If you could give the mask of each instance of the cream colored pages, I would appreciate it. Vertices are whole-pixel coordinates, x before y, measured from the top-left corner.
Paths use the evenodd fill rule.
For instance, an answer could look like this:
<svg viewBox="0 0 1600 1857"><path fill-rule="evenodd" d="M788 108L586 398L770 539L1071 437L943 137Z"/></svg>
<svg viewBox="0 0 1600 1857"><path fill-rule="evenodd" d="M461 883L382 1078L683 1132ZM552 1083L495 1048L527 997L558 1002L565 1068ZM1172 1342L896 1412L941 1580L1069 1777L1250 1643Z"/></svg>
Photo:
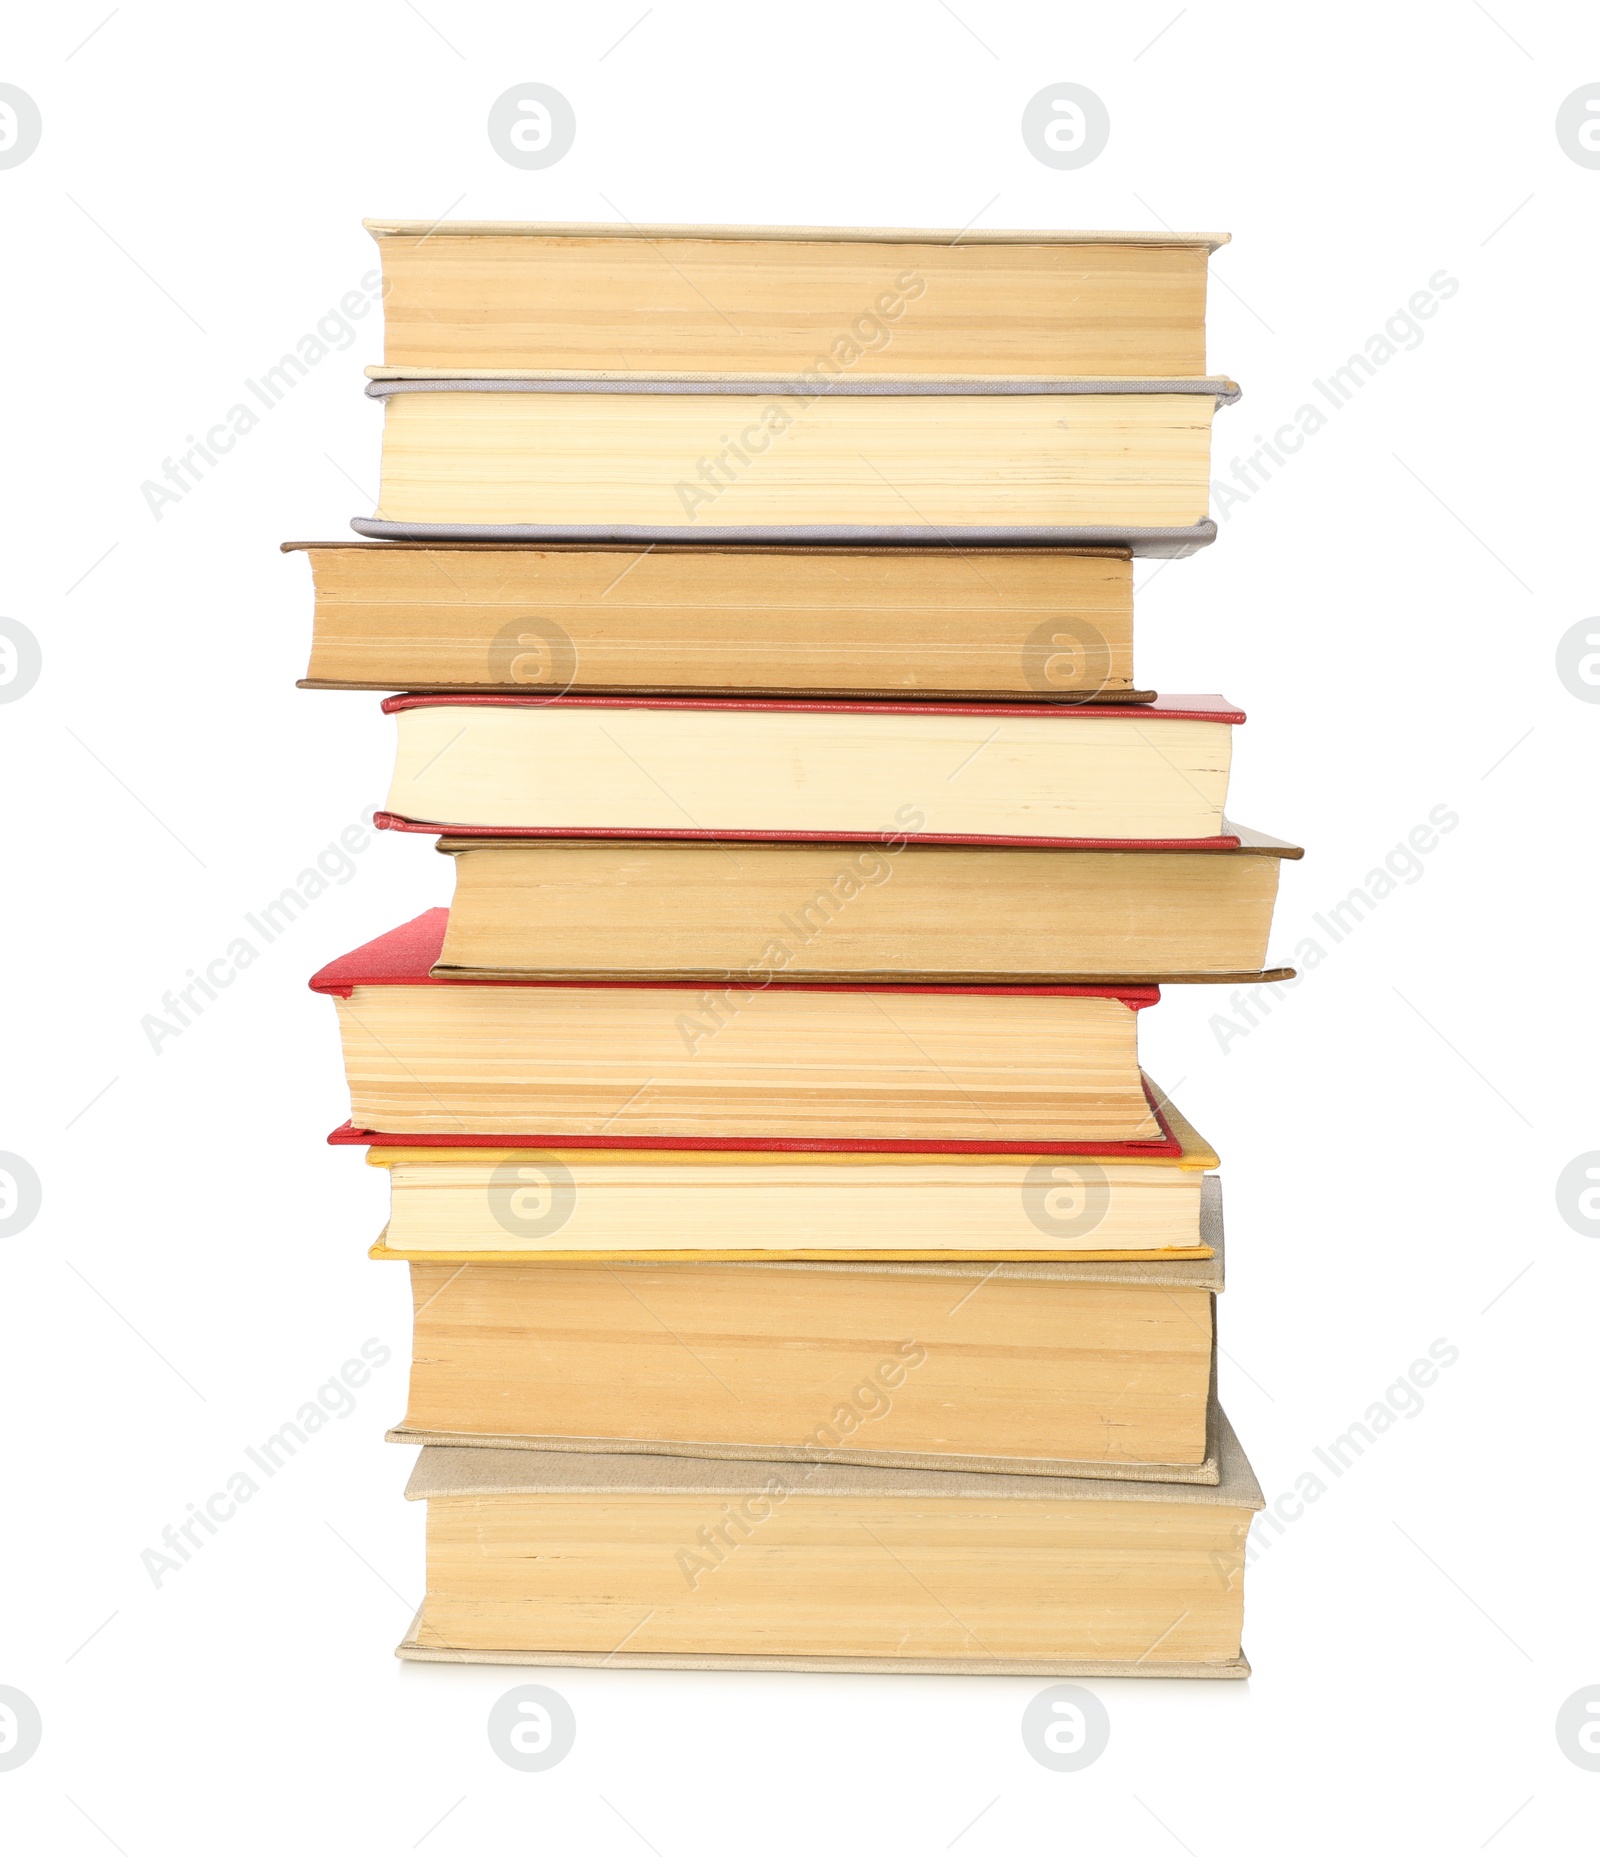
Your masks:
<svg viewBox="0 0 1600 1857"><path fill-rule="evenodd" d="M804 1163L762 1167L722 1156L718 1165L636 1164L599 1155L575 1169L535 1152L511 1160L402 1163L392 1167L392 1213L384 1245L390 1252L489 1253L702 1251L902 1253L914 1257L942 1251L1062 1254L1194 1247L1198 1245L1202 1174L1169 1168L1048 1159L979 1166L928 1162L912 1175L905 1166Z"/></svg>
<svg viewBox="0 0 1600 1857"><path fill-rule="evenodd" d="M1222 831L1233 724L1145 717L1000 716L935 714L446 704L398 710L397 762L387 806L405 818L465 825L554 830L895 833L1083 839L1206 838Z"/></svg>
<svg viewBox="0 0 1600 1857"><path fill-rule="evenodd" d="M414 391L387 399L379 519L406 523L628 525L679 529L687 536L747 525L858 525L1015 528L1090 525L1183 528L1207 518L1212 396L1195 393L854 396L826 393L805 403L793 393L731 394Z"/></svg>

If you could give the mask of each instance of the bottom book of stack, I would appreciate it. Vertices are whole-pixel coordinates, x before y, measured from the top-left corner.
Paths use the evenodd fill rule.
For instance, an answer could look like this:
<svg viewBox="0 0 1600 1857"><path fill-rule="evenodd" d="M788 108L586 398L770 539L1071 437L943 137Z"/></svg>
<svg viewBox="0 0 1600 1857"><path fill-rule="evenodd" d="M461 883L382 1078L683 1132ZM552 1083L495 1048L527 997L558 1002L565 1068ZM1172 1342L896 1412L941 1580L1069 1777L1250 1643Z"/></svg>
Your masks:
<svg viewBox="0 0 1600 1857"><path fill-rule="evenodd" d="M398 1654L412 1660L574 1666L1087 1676L1246 1677L1250 1671L1241 1649L1243 1568L1249 1525L1263 1498L1230 1424L1214 1413L1220 1476L1210 1485L898 1468L834 1462L727 1460L662 1455L430 1446L422 1451L406 1494L427 1503L427 1596Z"/></svg>

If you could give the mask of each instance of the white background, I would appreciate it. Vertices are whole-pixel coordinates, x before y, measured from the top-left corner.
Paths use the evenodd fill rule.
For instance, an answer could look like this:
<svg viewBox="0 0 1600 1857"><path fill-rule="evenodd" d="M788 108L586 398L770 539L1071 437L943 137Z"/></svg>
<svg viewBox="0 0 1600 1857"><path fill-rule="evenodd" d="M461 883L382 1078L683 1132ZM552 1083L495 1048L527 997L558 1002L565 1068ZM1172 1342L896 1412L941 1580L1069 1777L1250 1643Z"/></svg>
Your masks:
<svg viewBox="0 0 1600 1857"><path fill-rule="evenodd" d="M645 1850L1066 1849L1553 1852L1589 1848L1600 1783L1557 1748L1556 1709L1600 1673L1594 1590L1594 1303L1600 1248L1557 1215L1556 1175L1599 1141L1594 1114L1593 769L1600 714L1557 681L1556 642L1593 610L1595 230L1600 178L1557 146L1557 105L1600 74L1600 25L1577 5L1047 6L982 4L470 6L73 4L15 15L0 71L43 111L38 152L0 177L7 379L0 607L43 641L43 678L0 717L9 802L3 1147L38 1169L45 1209L0 1249L5 1455L0 1679L38 1703L44 1744L0 1784L9 1849L58 1852ZM303 984L322 962L448 895L429 840L385 834L213 1007L156 1055L139 1023L383 792L392 741L375 696L296 692L309 641L310 575L280 539L341 536L374 502L380 412L360 391L380 341L373 317L158 522L140 490L377 263L361 217L455 217L1232 230L1213 266L1209 360L1246 390L1215 427L1219 478L1442 268L1460 289L1196 559L1139 570L1140 681L1242 703L1233 813L1310 848L1286 874L1275 942L1282 957L1436 805L1460 826L1255 1029L1220 1049L1211 991L1174 989L1144 1023L1147 1063L1223 1153L1230 1225L1222 1394L1274 1500L1440 1336L1461 1352L1426 1400L1278 1534L1260 1521L1247 1591L1248 1685L1102 1682L1112 1742L1084 1773L1046 1772L1018 1736L1033 1681L554 1672L579 1722L575 1752L547 1774L514 1773L489 1750L486 1711L525 1672L404 1667L390 1657L422 1586L422 1511L399 1498L412 1454L380 1441L402 1408L408 1317L403 1271L364 1259L385 1212L382 1179L321 1139L347 1112L331 1007ZM158 1589L140 1560L371 1336L395 1355L358 1400ZM578 115L572 153L542 173L507 166L484 133L491 102L528 79L562 90ZM1110 147L1079 172L1041 166L1018 133L1030 97L1070 79L1106 100Z"/></svg>

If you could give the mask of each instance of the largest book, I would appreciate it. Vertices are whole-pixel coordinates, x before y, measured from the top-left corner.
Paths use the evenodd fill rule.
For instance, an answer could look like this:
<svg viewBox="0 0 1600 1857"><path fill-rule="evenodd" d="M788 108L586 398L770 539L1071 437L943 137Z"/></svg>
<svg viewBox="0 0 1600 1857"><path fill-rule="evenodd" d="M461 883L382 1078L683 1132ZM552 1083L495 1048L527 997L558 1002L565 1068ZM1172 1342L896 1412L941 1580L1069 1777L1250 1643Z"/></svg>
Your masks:
<svg viewBox="0 0 1600 1857"><path fill-rule="evenodd" d="M422 1452L406 1494L428 1503L428 1594L399 1655L418 1660L548 1665L1243 1678L1250 1671L1241 1649L1245 1546L1262 1494L1226 1418L1217 1414L1221 1476L1216 1485L1135 1483L821 1464L739 1462L430 1447Z"/></svg>

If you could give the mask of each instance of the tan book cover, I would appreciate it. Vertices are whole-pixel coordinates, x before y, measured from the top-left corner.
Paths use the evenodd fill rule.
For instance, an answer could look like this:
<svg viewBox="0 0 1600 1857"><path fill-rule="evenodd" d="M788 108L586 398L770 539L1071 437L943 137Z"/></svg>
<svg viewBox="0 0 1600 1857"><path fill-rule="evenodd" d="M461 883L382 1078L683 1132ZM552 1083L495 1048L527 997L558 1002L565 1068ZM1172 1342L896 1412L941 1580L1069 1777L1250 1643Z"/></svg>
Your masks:
<svg viewBox="0 0 1600 1857"><path fill-rule="evenodd" d="M413 1265L414 1343L407 1417L388 1437L400 1443L804 1462L820 1461L1033 1475L1215 1483L1219 1473L1214 1423L1215 1299L1224 1278L1220 1181L1206 1181L1201 1227L1214 1255L1205 1260L977 1265L899 1264Z"/></svg>

